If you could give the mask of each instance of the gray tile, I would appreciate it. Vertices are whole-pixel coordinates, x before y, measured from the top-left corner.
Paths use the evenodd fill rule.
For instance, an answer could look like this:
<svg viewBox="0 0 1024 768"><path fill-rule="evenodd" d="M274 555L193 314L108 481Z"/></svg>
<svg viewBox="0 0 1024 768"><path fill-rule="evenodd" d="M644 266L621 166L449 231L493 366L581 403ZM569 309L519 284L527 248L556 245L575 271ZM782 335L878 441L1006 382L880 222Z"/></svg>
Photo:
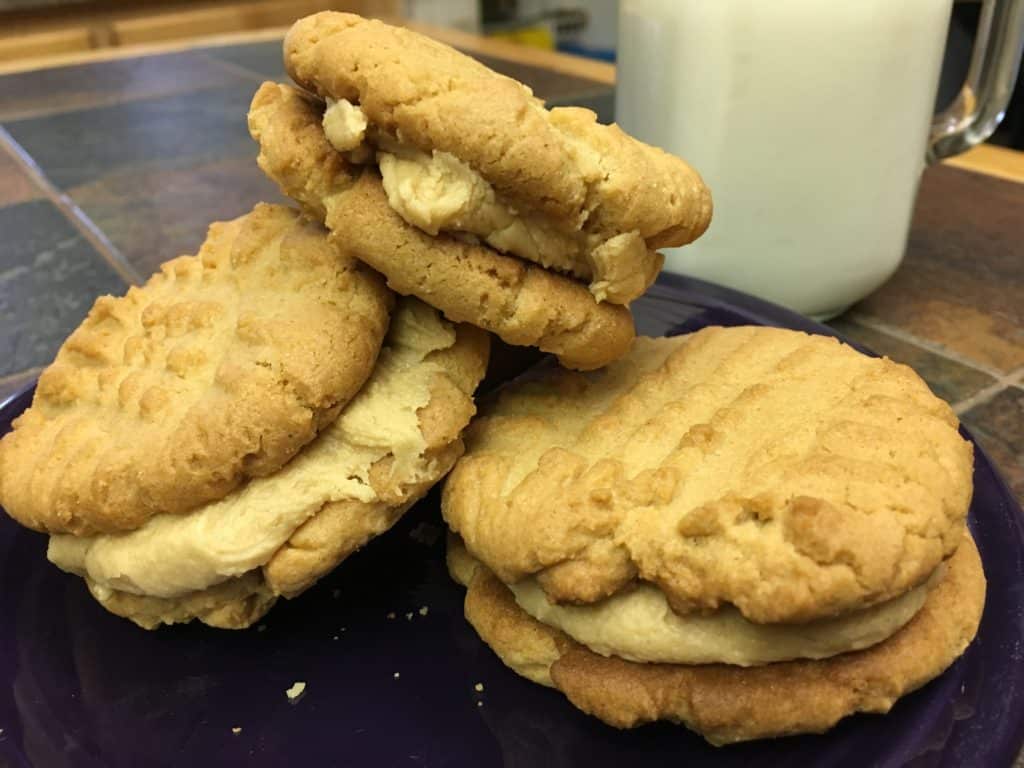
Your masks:
<svg viewBox="0 0 1024 768"><path fill-rule="evenodd" d="M249 211L256 202L287 202L256 165L257 148L251 141L246 154L220 158L174 169L137 167L124 168L107 174L95 181L69 190L71 198L99 228L137 272L144 277L155 271L160 263L184 253L195 253L212 221L230 219Z"/></svg>
<svg viewBox="0 0 1024 768"><path fill-rule="evenodd" d="M0 256L0 376L5 376L49 363L62 342L86 314L96 296L106 293L122 293L125 288L124 283L102 258L49 201L37 200L0 208L0 228L4 241Z"/></svg>
<svg viewBox="0 0 1024 768"><path fill-rule="evenodd" d="M282 49L282 39L262 42L239 45L196 49L195 53L202 53L214 59L226 62L242 68L256 75L270 79L281 80L288 80L283 64Z"/></svg>
<svg viewBox="0 0 1024 768"><path fill-rule="evenodd" d="M1024 390L1014 387L1007 387L988 400L973 407L962 416L962 420L990 455L1019 500L1024 502Z"/></svg>
<svg viewBox="0 0 1024 768"><path fill-rule="evenodd" d="M244 81L234 86L174 95L164 98L132 102L10 122L6 126L11 135L32 158L55 185L64 189L92 181L127 166L138 166L174 168L192 165L199 161L250 152L253 145L246 126L246 114L257 85L256 81Z"/></svg>
<svg viewBox="0 0 1024 768"><path fill-rule="evenodd" d="M60 67L11 74L0 77L0 120L8 121L29 115L50 114L127 101L165 96L169 94L225 86L246 81L244 77L203 56L190 53L175 53Z"/></svg>

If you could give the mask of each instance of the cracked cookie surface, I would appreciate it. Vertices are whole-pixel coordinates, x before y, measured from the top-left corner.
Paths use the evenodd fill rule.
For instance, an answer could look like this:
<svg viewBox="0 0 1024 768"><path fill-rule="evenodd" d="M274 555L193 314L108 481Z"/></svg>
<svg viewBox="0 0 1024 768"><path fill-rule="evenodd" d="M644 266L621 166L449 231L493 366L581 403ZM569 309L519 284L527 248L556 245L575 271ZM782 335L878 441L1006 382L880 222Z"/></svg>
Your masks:
<svg viewBox="0 0 1024 768"><path fill-rule="evenodd" d="M389 206L377 171L352 167L328 142L320 126L322 108L289 86L266 82L255 94L249 113L249 130L260 145L259 166L289 195L326 223L333 232L338 247L384 274L392 290L404 295L412 295L441 310L452 321L470 323L499 335L508 344L537 347L558 356L564 366L592 370L624 354L635 334L632 317L627 307L597 302L582 284L517 258L442 234L432 237L403 221Z"/></svg>
<svg viewBox="0 0 1024 768"><path fill-rule="evenodd" d="M699 175L680 159L628 136L616 126L599 125L593 112L578 108L546 109L528 88L450 47L409 30L344 13L324 12L297 21L283 44L286 69L298 84L321 97L354 103L380 138L375 145L386 150L385 159L394 160L390 146L399 143L398 157L419 154L422 162L461 166L494 196L491 207L511 211L520 221L492 239L472 225L452 224L456 230L475 232L502 251L566 271L589 283L596 297L623 304L642 294L662 266L656 248L684 245L700 236L711 219L711 198ZM558 244L545 248L544 240Z"/></svg>
<svg viewBox="0 0 1024 768"><path fill-rule="evenodd" d="M450 527L461 535L470 551L508 584L533 574L551 602L592 603L643 581L660 589L676 613L705 612L732 604L750 621L761 623L809 621L880 603L922 584L959 544L971 495L972 449L958 433L955 414L908 367L865 356L831 338L772 328L708 328L690 335L661 339L639 338L624 358L593 374L542 371L505 389L467 431L467 451L446 482L441 508Z"/></svg>
<svg viewBox="0 0 1024 768"><path fill-rule="evenodd" d="M168 261L144 286L131 288L124 297L101 296L40 378L31 408L16 421L14 430L0 442L0 500L9 514L22 524L41 531L80 534L134 529L157 513L181 514L225 495L246 479L275 473L330 422L370 375L386 330L393 298L378 275L330 245L323 229L287 207L262 205L234 221L213 224L198 254Z"/></svg>

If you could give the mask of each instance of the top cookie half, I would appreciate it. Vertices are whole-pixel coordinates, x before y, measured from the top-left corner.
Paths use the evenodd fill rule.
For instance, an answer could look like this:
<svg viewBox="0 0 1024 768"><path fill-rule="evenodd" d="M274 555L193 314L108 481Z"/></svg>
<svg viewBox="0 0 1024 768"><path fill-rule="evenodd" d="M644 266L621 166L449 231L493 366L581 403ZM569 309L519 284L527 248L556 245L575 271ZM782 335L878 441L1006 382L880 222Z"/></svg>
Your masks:
<svg viewBox="0 0 1024 768"><path fill-rule="evenodd" d="M632 138L615 126L599 125L592 111L576 108L547 109L525 86L440 43L413 32L350 14L323 12L298 21L285 39L285 66L297 84L329 101L324 128L335 147L352 159L379 162L390 203L404 219L433 235L439 231L462 232L482 239L492 247L586 280L597 298L623 304L639 296L654 279L663 262L656 248L684 245L702 234L711 219L711 196L697 173L680 159Z"/></svg>
<svg viewBox="0 0 1024 768"><path fill-rule="evenodd" d="M957 431L957 418L908 367L866 356L829 338L774 328L713 328L669 339L638 338L625 358L589 375L554 370L511 384L468 430L467 451L447 481L442 506L446 521L462 536L468 549L508 584L534 574L552 602L594 603L640 582L657 586L677 613L706 612L731 604L756 623L800 622L837 615L895 598L925 581L961 541L971 493L972 449Z"/></svg>
<svg viewBox="0 0 1024 768"><path fill-rule="evenodd" d="M80 534L134 529L155 513L182 513L224 496L246 478L273 474L330 422L370 375L386 331L393 298L377 274L331 247L322 227L281 206L258 205L251 213L230 222L213 224L197 256L183 256L168 262L144 286L131 288L125 297L100 297L80 327L64 342L54 361L41 375L32 405L0 443L0 503L18 522L37 530Z"/></svg>

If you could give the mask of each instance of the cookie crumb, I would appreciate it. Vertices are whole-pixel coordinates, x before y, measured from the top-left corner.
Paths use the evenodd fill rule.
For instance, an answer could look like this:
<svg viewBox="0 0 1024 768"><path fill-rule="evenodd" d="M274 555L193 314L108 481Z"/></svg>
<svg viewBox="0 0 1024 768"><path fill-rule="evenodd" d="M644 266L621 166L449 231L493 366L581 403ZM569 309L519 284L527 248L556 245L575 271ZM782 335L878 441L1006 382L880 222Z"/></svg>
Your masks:
<svg viewBox="0 0 1024 768"><path fill-rule="evenodd" d="M400 678L400 673L398 672L396 672L393 674L393 678L397 680L398 679Z"/></svg>
<svg viewBox="0 0 1024 768"><path fill-rule="evenodd" d="M290 701L295 701L303 694L306 688L306 683L302 681L296 681L291 687L286 690L286 695Z"/></svg>
<svg viewBox="0 0 1024 768"><path fill-rule="evenodd" d="M483 684L479 682L475 684L474 689L477 692L483 692L484 688Z"/></svg>
<svg viewBox="0 0 1024 768"><path fill-rule="evenodd" d="M265 624L261 624L257 626L257 632L263 632L267 629Z"/></svg>
<svg viewBox="0 0 1024 768"><path fill-rule="evenodd" d="M409 621L411 620L413 616L413 612L407 612L405 615L406 620Z"/></svg>
<svg viewBox="0 0 1024 768"><path fill-rule="evenodd" d="M429 610L428 606L422 606L419 610L419 614L422 616L426 616L427 615Z"/></svg>
<svg viewBox="0 0 1024 768"><path fill-rule="evenodd" d="M236 735L241 733L242 729L242 728L237 726L231 728L231 732Z"/></svg>
<svg viewBox="0 0 1024 768"><path fill-rule="evenodd" d="M482 707L483 706L483 702L480 700L479 699L476 703L476 704L478 707Z"/></svg>
<svg viewBox="0 0 1024 768"><path fill-rule="evenodd" d="M396 616L395 612L389 612L386 617L387 619L391 620L395 619Z"/></svg>
<svg viewBox="0 0 1024 768"><path fill-rule="evenodd" d="M339 639L339 636L337 635L335 635L331 638L336 641Z"/></svg>

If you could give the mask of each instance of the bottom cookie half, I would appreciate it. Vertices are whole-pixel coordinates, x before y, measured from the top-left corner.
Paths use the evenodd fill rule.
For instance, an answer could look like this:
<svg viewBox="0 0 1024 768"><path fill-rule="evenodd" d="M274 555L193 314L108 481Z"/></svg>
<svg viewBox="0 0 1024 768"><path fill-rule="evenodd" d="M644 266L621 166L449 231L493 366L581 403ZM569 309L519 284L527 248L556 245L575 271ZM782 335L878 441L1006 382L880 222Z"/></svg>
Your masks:
<svg viewBox="0 0 1024 768"><path fill-rule="evenodd" d="M946 573L915 617L887 640L870 648L822 660L792 661L747 668L718 664L700 665L642 664L596 654L559 631L538 622L519 607L510 591L496 576L459 548L449 548L449 568L456 580L468 584L465 615L480 636L511 669L533 681L561 690L576 707L615 727L627 728L658 720L676 721L699 733L716 745L769 737L826 731L851 713L886 713L898 699L940 675L960 656L976 634L985 600L985 580L978 550L969 535L948 562Z"/></svg>

